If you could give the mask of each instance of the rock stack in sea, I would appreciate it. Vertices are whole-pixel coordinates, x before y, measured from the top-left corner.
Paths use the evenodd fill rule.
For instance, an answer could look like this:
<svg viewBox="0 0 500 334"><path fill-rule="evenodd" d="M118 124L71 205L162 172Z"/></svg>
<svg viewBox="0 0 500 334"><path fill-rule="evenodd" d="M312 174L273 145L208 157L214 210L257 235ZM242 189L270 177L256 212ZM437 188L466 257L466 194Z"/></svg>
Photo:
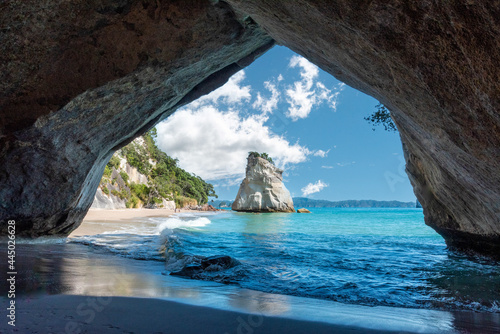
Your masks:
<svg viewBox="0 0 500 334"><path fill-rule="evenodd" d="M271 162L254 154L250 154L247 159L246 176L242 182L235 200L232 205L232 209L236 211L253 212L294 212L293 202L289 192L284 185L282 176L283 170L279 169Z"/></svg>

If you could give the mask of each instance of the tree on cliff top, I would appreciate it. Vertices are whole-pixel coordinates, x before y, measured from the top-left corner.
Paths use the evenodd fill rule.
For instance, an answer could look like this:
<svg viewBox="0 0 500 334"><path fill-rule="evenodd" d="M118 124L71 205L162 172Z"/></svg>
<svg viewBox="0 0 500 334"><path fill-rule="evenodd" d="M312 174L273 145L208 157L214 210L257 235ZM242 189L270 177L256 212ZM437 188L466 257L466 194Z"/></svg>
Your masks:
<svg viewBox="0 0 500 334"><path fill-rule="evenodd" d="M379 103L376 107L377 109L378 110L369 116L364 118L366 120L371 123L372 123L373 126L383 125L386 131L393 132L397 132L397 128L392 119L389 111L383 104ZM375 128L372 129L375 130Z"/></svg>
<svg viewBox="0 0 500 334"><path fill-rule="evenodd" d="M253 156L254 157L259 157L264 159L268 161L274 165L274 163L271 157L266 153L262 153L258 154L260 153L253 151L251 152L249 152L249 157Z"/></svg>

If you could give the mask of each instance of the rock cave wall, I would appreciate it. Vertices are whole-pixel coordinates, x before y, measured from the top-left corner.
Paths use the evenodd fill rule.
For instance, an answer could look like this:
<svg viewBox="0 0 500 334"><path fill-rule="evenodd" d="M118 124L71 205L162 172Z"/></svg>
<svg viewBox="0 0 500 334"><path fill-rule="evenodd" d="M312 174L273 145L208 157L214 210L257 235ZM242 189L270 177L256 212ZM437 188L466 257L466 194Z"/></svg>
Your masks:
<svg viewBox="0 0 500 334"><path fill-rule="evenodd" d="M78 226L91 203L105 164L113 152L170 114L178 107L220 86L229 76L247 65L273 45L273 40L294 50L347 84L377 98L389 108L400 132L407 164L406 169L425 214L426 223L440 233L450 246L498 256L500 247L500 3L459 0L446 2L428 1L332 1L316 0L278 1L237 0L219 1L145 1L117 0L95 1L29 0L8 2L1 5L0 26L0 220L15 219L19 222L19 233L27 235L66 234Z"/></svg>

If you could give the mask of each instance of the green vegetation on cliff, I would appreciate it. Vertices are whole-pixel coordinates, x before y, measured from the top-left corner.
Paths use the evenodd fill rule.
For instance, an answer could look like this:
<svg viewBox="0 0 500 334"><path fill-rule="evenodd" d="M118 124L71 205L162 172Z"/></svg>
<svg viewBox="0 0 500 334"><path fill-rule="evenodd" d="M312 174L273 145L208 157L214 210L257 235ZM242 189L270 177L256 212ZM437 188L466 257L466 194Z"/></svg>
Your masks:
<svg viewBox="0 0 500 334"><path fill-rule="evenodd" d="M170 157L156 146L155 141L157 135L155 127L143 136L138 138L114 154L106 166L100 186L104 193L109 194L110 190L112 194L126 201L127 207L147 206L152 207L157 206L162 203L164 199L168 201L174 200L177 207L183 207L187 205L201 205L208 202L208 197L217 197L212 184L206 182L198 176L191 174L177 166L178 160ZM122 159L125 159L127 164L136 168L138 172L147 178L147 182L134 182L132 176L120 168Z"/></svg>
<svg viewBox="0 0 500 334"><path fill-rule="evenodd" d="M268 161L273 164L275 164L274 163L271 157L266 153L260 153L253 151L251 152L249 152L249 157L251 156L258 157L262 158Z"/></svg>
<svg viewBox="0 0 500 334"><path fill-rule="evenodd" d="M376 107L377 111L372 114L364 119L369 122L374 126L373 130L375 130L375 126L383 126L386 131L393 132L397 132L397 128L395 124L392 119L389 111L383 104L379 103Z"/></svg>

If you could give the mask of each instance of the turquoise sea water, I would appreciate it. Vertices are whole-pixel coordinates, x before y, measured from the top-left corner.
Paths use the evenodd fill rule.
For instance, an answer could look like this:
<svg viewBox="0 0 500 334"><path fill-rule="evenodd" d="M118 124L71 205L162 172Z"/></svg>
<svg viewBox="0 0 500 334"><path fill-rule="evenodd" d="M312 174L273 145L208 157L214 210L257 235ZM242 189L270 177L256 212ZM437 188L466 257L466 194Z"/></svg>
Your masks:
<svg viewBox="0 0 500 334"><path fill-rule="evenodd" d="M186 264L198 262L201 256L228 255L240 261L240 265L230 269L206 272L196 275L196 279L220 282L260 291L330 300L351 304L457 310L500 311L500 269L498 264L482 258L472 258L449 251L441 237L424 223L422 209L367 209L311 208L312 214L259 214L228 212L217 213L181 214L168 218L146 218L134 225L100 235L75 238L72 242L81 243L127 257L165 263L165 274L181 269Z"/></svg>

